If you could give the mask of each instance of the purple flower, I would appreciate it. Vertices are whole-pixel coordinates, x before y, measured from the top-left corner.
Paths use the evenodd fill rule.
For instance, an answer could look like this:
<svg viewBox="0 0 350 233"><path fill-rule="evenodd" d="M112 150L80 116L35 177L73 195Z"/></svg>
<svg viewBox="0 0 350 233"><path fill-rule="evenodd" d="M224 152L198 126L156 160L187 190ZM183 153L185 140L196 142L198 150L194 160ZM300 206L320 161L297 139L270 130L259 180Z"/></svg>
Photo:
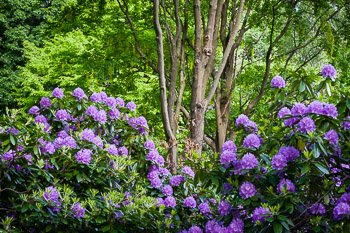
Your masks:
<svg viewBox="0 0 350 233"><path fill-rule="evenodd" d="M58 110L55 115L55 116L57 120L68 121L71 117L69 113L68 114L67 110L61 109L62 110Z"/></svg>
<svg viewBox="0 0 350 233"><path fill-rule="evenodd" d="M182 169L182 173L186 174L187 175L192 178L194 178L195 174L192 169L188 166L184 166Z"/></svg>
<svg viewBox="0 0 350 233"><path fill-rule="evenodd" d="M151 185L152 187L156 188L160 188L162 186L162 182L158 176L157 178L155 178L151 180L150 179Z"/></svg>
<svg viewBox="0 0 350 233"><path fill-rule="evenodd" d="M92 143L93 143L97 146L102 149L104 145L102 139L98 136L97 136L92 139Z"/></svg>
<svg viewBox="0 0 350 233"><path fill-rule="evenodd" d="M51 186L50 186L46 188L43 194L43 197L45 201L50 202L55 205L58 206L62 205L59 199L59 193L56 188L57 187Z"/></svg>
<svg viewBox="0 0 350 233"><path fill-rule="evenodd" d="M126 109L127 108L131 111L135 111L136 109L136 104L135 103L131 101L132 102L128 102L126 105Z"/></svg>
<svg viewBox="0 0 350 233"><path fill-rule="evenodd" d="M151 150L147 153L146 158L146 160L155 162L157 157L159 154L157 150Z"/></svg>
<svg viewBox="0 0 350 233"><path fill-rule="evenodd" d="M254 185L251 183L247 181L245 182L241 185L241 186L239 190L239 194L243 199L247 199L254 196L256 194L256 190Z"/></svg>
<svg viewBox="0 0 350 233"><path fill-rule="evenodd" d="M277 186L277 191L279 194L283 194L289 192L295 192L295 186L291 180L287 179L281 179L278 185Z"/></svg>
<svg viewBox="0 0 350 233"><path fill-rule="evenodd" d="M117 219L118 219L124 216L123 212L119 211L115 211L117 212L114 212L114 218Z"/></svg>
<svg viewBox="0 0 350 233"><path fill-rule="evenodd" d="M175 207L176 205L176 201L174 197L173 196L169 196L165 198L164 201L164 205L167 207Z"/></svg>
<svg viewBox="0 0 350 233"><path fill-rule="evenodd" d="M153 141L151 140L147 140L144 144L144 148L150 150L154 150L155 149L155 145Z"/></svg>
<svg viewBox="0 0 350 233"><path fill-rule="evenodd" d="M82 207L82 205L78 202L77 202L73 204L71 208L73 215L76 218L84 218L85 216L85 211L86 211L84 207Z"/></svg>
<svg viewBox="0 0 350 233"><path fill-rule="evenodd" d="M69 136L67 132L63 130L59 131L57 136L61 138L65 138Z"/></svg>
<svg viewBox="0 0 350 233"><path fill-rule="evenodd" d="M14 127L9 127L6 131L7 134L18 135L19 134L19 130Z"/></svg>
<svg viewBox="0 0 350 233"><path fill-rule="evenodd" d="M347 116L345 119L348 121L344 121L342 125L343 125L344 130L349 130L350 128L350 116Z"/></svg>
<svg viewBox="0 0 350 233"><path fill-rule="evenodd" d="M63 145L67 147L69 147L75 149L77 146L76 142L74 138L70 136L69 136L65 138L64 137L64 141Z"/></svg>
<svg viewBox="0 0 350 233"><path fill-rule="evenodd" d="M99 93L95 93L95 92L91 94L90 99L93 103L94 102L98 103L102 102L101 95Z"/></svg>
<svg viewBox="0 0 350 233"><path fill-rule="evenodd" d="M292 161L300 156L300 152L295 147L291 146L284 146L286 147L281 147L279 150L278 154L280 154L284 156L284 157L287 161L288 162Z"/></svg>
<svg viewBox="0 0 350 233"><path fill-rule="evenodd" d="M324 140L325 138L328 142L329 140L329 143L333 145L337 145L339 140L339 137L336 131L334 130L330 130L324 134Z"/></svg>
<svg viewBox="0 0 350 233"><path fill-rule="evenodd" d="M40 148L42 153L54 154L55 152L55 145L53 143L49 142L44 142L42 145L44 146Z"/></svg>
<svg viewBox="0 0 350 233"><path fill-rule="evenodd" d="M255 134L250 134L246 136L243 142L243 146L248 149L257 148L259 148L261 145L261 141L259 137Z"/></svg>
<svg viewBox="0 0 350 233"><path fill-rule="evenodd" d="M333 81L335 81L336 77L336 70L333 65L328 64L326 65L324 65L321 71L323 77L325 78L329 78Z"/></svg>
<svg viewBox="0 0 350 233"><path fill-rule="evenodd" d="M57 87L52 91L52 96L56 98L62 99L64 96L63 90Z"/></svg>
<svg viewBox="0 0 350 233"><path fill-rule="evenodd" d="M192 226L192 227L188 229L187 233L203 233L203 232L201 228L197 226Z"/></svg>
<svg viewBox="0 0 350 233"><path fill-rule="evenodd" d="M9 150L3 154L1 155L0 156L3 160L8 161L13 160L16 155L15 151L10 149L11 150Z"/></svg>
<svg viewBox="0 0 350 233"><path fill-rule="evenodd" d="M226 182L223 184L223 194L226 195L230 193L232 191L233 187L230 183Z"/></svg>
<svg viewBox="0 0 350 233"><path fill-rule="evenodd" d="M342 194L343 195L339 198L338 203L342 202L346 203L350 205L350 192L346 193Z"/></svg>
<svg viewBox="0 0 350 233"><path fill-rule="evenodd" d="M117 108L113 108L109 111L109 115L112 120L117 119L120 117L120 112Z"/></svg>
<svg viewBox="0 0 350 233"><path fill-rule="evenodd" d="M123 147L118 148L118 154L121 156L128 156L129 153L127 148L125 146L121 146Z"/></svg>
<svg viewBox="0 0 350 233"><path fill-rule="evenodd" d="M113 145L110 145L108 149L108 153L114 155L118 155L118 149L115 145L111 144Z"/></svg>
<svg viewBox="0 0 350 233"><path fill-rule="evenodd" d="M163 157L161 155L157 155L159 156L156 156L155 161L159 166L164 166L165 161Z"/></svg>
<svg viewBox="0 0 350 233"><path fill-rule="evenodd" d="M185 207L195 208L196 207L196 203L195 199L191 196L186 198L185 198L183 203Z"/></svg>
<svg viewBox="0 0 350 233"><path fill-rule="evenodd" d="M280 109L278 113L278 118L281 119L286 117L284 116L291 115L291 112L289 108L285 107L284 107Z"/></svg>
<svg viewBox="0 0 350 233"><path fill-rule="evenodd" d="M286 84L285 79L284 81L283 77L279 76L275 76L271 81L271 87L274 88L285 88Z"/></svg>
<svg viewBox="0 0 350 233"><path fill-rule="evenodd" d="M226 230L226 232L235 233L243 233L244 231L244 223L241 219L237 218L235 219L233 219L229 225Z"/></svg>
<svg viewBox="0 0 350 233"><path fill-rule="evenodd" d="M323 115L323 109L324 103L316 100L316 101L311 102L308 107L308 113L311 113L319 115Z"/></svg>
<svg viewBox="0 0 350 233"><path fill-rule="evenodd" d="M306 106L302 103L298 103L294 104L294 105L291 110L291 114L294 116L301 116L305 114L306 112L307 114L307 110Z"/></svg>
<svg viewBox="0 0 350 233"><path fill-rule="evenodd" d="M225 227L221 226L223 225L219 223L214 220L210 220L206 223L205 227L206 233L222 233L226 232L226 231Z"/></svg>
<svg viewBox="0 0 350 233"><path fill-rule="evenodd" d="M95 136L94 132L90 129L85 129L82 131L81 140L86 141L92 142L94 140Z"/></svg>
<svg viewBox="0 0 350 233"><path fill-rule="evenodd" d="M297 131L304 133L307 133L315 131L316 127L314 121L309 117L305 117L301 119L297 126Z"/></svg>
<svg viewBox="0 0 350 233"><path fill-rule="evenodd" d="M158 207L162 205L164 205L164 201L163 198L159 198L161 197L157 198L156 208L157 207Z"/></svg>
<svg viewBox="0 0 350 233"><path fill-rule="evenodd" d="M180 175L176 175L171 178L170 179L170 185L174 187L178 186L185 180L183 176Z"/></svg>
<svg viewBox="0 0 350 233"><path fill-rule="evenodd" d="M173 190L171 186L169 185L165 185L162 189L162 191L163 195L168 196L174 195L173 194Z"/></svg>
<svg viewBox="0 0 350 233"><path fill-rule="evenodd" d="M324 106L322 110L322 114L326 116L333 117L331 118L336 119L338 115L338 112L336 106L332 104L324 103Z"/></svg>
<svg viewBox="0 0 350 233"><path fill-rule="evenodd" d="M51 101L50 99L46 97L42 97L41 101L40 99L40 104L41 108L45 109L50 108L52 104L51 105Z"/></svg>
<svg viewBox="0 0 350 233"><path fill-rule="evenodd" d="M287 160L284 155L280 154L275 154L277 155L273 156L271 164L273 169L276 170L282 170L283 168L287 166Z"/></svg>
<svg viewBox="0 0 350 233"><path fill-rule="evenodd" d="M98 109L94 106L92 105L88 107L86 111L86 114L89 116L93 117L93 118L97 117L98 113Z"/></svg>
<svg viewBox="0 0 350 233"><path fill-rule="evenodd" d="M171 175L170 171L168 169L160 167L161 168L158 168L160 174L164 177Z"/></svg>
<svg viewBox="0 0 350 233"><path fill-rule="evenodd" d="M268 208L262 207L258 207L254 209L252 217L253 222L257 223L255 222L259 221L261 223L265 222L266 218L270 218L272 216L271 213L270 209Z"/></svg>
<svg viewBox="0 0 350 233"><path fill-rule="evenodd" d="M38 123L46 124L47 122L47 121L46 117L42 115L39 115L35 117L35 122Z"/></svg>
<svg viewBox="0 0 350 233"><path fill-rule="evenodd" d="M225 150L221 153L220 158L220 163L224 165L227 165L236 160L236 155L234 151L229 150Z"/></svg>
<svg viewBox="0 0 350 233"><path fill-rule="evenodd" d="M202 213L204 215L211 213L210 207L208 203L206 202L201 203L198 207L198 208L201 214Z"/></svg>
<svg viewBox="0 0 350 233"><path fill-rule="evenodd" d="M125 103L123 99L119 97L117 98L116 99L116 104L121 107L124 107Z"/></svg>
<svg viewBox="0 0 350 233"><path fill-rule="evenodd" d="M94 120L100 122L100 123L105 124L107 120L107 116L105 111L103 110L99 110L97 114L94 116Z"/></svg>
<svg viewBox="0 0 350 233"><path fill-rule="evenodd" d="M315 203L311 206L310 210L309 210L312 215L324 215L326 213L326 209L324 205L321 203Z"/></svg>
<svg viewBox="0 0 350 233"><path fill-rule="evenodd" d="M235 123L236 127L243 126L245 126L249 123L250 119L244 114L240 114L242 115L239 115L236 119Z"/></svg>
<svg viewBox="0 0 350 233"><path fill-rule="evenodd" d="M286 127L290 127L296 124L299 120L298 118L294 117L290 118L289 118L285 120L284 119L284 124Z"/></svg>
<svg viewBox="0 0 350 233"><path fill-rule="evenodd" d="M258 160L256 158L253 154L249 153L248 153L244 155L240 162L241 168L242 169L252 169L258 166L259 164Z"/></svg>
<svg viewBox="0 0 350 233"><path fill-rule="evenodd" d="M333 216L335 220L340 220L345 217L349 217L350 215L350 205L347 203L341 202L337 204L333 210Z"/></svg>
<svg viewBox="0 0 350 233"><path fill-rule="evenodd" d="M87 97L84 91L80 88L75 88L77 89L73 90L72 95L73 96L79 101L83 99L83 98L87 98Z"/></svg>
<svg viewBox="0 0 350 233"><path fill-rule="evenodd" d="M75 156L77 162L80 163L84 164L89 165L92 158L91 157L92 151L89 149L83 149L79 151L78 151Z"/></svg>
<svg viewBox="0 0 350 233"><path fill-rule="evenodd" d="M100 97L101 95L101 100L105 102L106 101L108 97L106 93L102 91L102 92L99 93Z"/></svg>
<svg viewBox="0 0 350 233"><path fill-rule="evenodd" d="M29 114L34 115L39 115L40 114L39 111L40 111L39 107L36 106L32 106L29 110Z"/></svg>
<svg viewBox="0 0 350 233"><path fill-rule="evenodd" d="M230 213L231 209L231 206L229 202L224 200L221 200L218 206L218 211L221 216L226 216Z"/></svg>
<svg viewBox="0 0 350 233"><path fill-rule="evenodd" d="M106 106L114 108L115 106L116 108L116 103L117 105L116 100L116 99L112 97L108 97L105 101Z"/></svg>
<svg viewBox="0 0 350 233"><path fill-rule="evenodd" d="M237 148L233 141L229 140L230 141L226 141L223 145L222 147L222 151L227 151L236 152L237 150Z"/></svg>

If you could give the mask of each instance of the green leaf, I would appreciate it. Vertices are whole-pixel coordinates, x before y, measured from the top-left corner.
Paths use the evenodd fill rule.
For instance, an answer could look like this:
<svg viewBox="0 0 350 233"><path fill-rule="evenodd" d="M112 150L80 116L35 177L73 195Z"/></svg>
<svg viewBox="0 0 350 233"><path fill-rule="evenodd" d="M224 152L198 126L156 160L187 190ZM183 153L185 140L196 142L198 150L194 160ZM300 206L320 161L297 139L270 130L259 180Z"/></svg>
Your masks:
<svg viewBox="0 0 350 233"><path fill-rule="evenodd" d="M306 87L304 82L302 80L299 85L299 90L300 92L304 92L305 91L305 87Z"/></svg>
<svg viewBox="0 0 350 233"><path fill-rule="evenodd" d="M349 110L350 110L350 100L348 100L350 99L346 100L346 105Z"/></svg>
<svg viewBox="0 0 350 233"><path fill-rule="evenodd" d="M289 231L290 231L290 229L287 223L283 221L281 223L286 230Z"/></svg>
<svg viewBox="0 0 350 233"><path fill-rule="evenodd" d="M328 169L321 164L319 163L315 163L315 166L324 174L329 174L329 173Z"/></svg>
<svg viewBox="0 0 350 233"><path fill-rule="evenodd" d="M301 169L301 171L302 175L303 175L309 172L310 170L310 165L308 164L304 164Z"/></svg>
<svg viewBox="0 0 350 233"><path fill-rule="evenodd" d="M273 226L274 233L282 233L283 232L283 228L281 224L279 222L275 222L274 221Z"/></svg>
<svg viewBox="0 0 350 233"><path fill-rule="evenodd" d="M10 135L10 140L12 145L16 145L16 139L11 133Z"/></svg>
<svg viewBox="0 0 350 233"><path fill-rule="evenodd" d="M331 96L331 91L330 86L328 82L327 81L325 87L326 85L326 89L328 96Z"/></svg>

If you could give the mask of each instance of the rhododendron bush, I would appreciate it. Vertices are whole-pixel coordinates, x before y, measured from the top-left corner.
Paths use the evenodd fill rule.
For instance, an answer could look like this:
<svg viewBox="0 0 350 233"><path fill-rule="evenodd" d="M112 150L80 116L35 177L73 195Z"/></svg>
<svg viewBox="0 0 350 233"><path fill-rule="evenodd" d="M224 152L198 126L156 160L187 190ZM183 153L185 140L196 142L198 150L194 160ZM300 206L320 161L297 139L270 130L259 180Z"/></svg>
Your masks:
<svg viewBox="0 0 350 233"><path fill-rule="evenodd" d="M239 113L235 119L235 137L224 143L219 154L206 152L200 161L185 161L176 171L170 172L167 168L167 163L148 134L148 125L145 118L136 114L136 105L132 102L126 103L121 99L108 96L104 93L93 93L88 97L80 87L69 94L58 88L54 89L51 97L43 97L38 106L32 106L26 119L11 114L4 118L1 134L0 215L4 228L31 231L52 231L60 229L73 229L95 231L148 232L209 232L346 232L350 227L350 163L349 146L350 122L349 109L339 111L335 102L328 102L331 88L336 79L336 72L333 66L325 65L313 88L308 84L311 97L299 100L288 88L288 83L281 75L271 79L271 87L277 100L272 105L268 125L262 128L248 116Z"/></svg>

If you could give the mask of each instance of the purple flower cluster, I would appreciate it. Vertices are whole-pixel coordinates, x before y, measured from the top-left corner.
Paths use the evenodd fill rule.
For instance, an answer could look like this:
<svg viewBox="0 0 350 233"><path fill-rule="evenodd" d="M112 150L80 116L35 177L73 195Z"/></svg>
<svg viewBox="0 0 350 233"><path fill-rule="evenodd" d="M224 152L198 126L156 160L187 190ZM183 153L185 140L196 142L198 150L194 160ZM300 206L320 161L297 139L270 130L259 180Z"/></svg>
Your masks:
<svg viewBox="0 0 350 233"><path fill-rule="evenodd" d="M287 166L287 162L288 162L285 156L281 154L277 154L272 157L272 159L271 164L273 169L280 171L281 170Z"/></svg>
<svg viewBox="0 0 350 233"><path fill-rule="evenodd" d="M295 103L291 110L291 115L294 116L302 116L307 113L308 110L306 106L302 103Z"/></svg>
<svg viewBox="0 0 350 233"><path fill-rule="evenodd" d="M162 189L162 191L163 195L168 196L172 196L173 194L173 190L172 186L168 185L165 185Z"/></svg>
<svg viewBox="0 0 350 233"><path fill-rule="evenodd" d="M50 108L52 104L50 99L46 97L42 97L40 101L40 107L44 109L46 109Z"/></svg>
<svg viewBox="0 0 350 233"><path fill-rule="evenodd" d="M165 198L164 201L164 205L167 207L172 207L172 208L176 207L177 203L176 204L176 200L173 196L169 196Z"/></svg>
<svg viewBox="0 0 350 233"><path fill-rule="evenodd" d="M254 196L257 192L255 186L251 183L248 181L245 182L241 185L239 190L239 194L243 199L247 199Z"/></svg>
<svg viewBox="0 0 350 233"><path fill-rule="evenodd" d="M151 140L147 140L144 144L144 148L150 150L155 150L156 148L154 142Z"/></svg>
<svg viewBox="0 0 350 233"><path fill-rule="evenodd" d="M85 211L86 211L84 207L80 204L82 203L77 202L73 204L71 208L72 213L75 218L84 218L85 216Z"/></svg>
<svg viewBox="0 0 350 233"><path fill-rule="evenodd" d="M195 208L197 204L196 205L196 200L191 196L186 198L185 198L183 203L185 207L194 208Z"/></svg>
<svg viewBox="0 0 350 233"><path fill-rule="evenodd" d="M223 144L222 151L222 152L220 156L220 163L223 165L228 165L233 162L237 160L236 157L236 150L237 150L236 146L233 141L227 141Z"/></svg>
<svg viewBox="0 0 350 233"><path fill-rule="evenodd" d="M57 189L53 186L50 186L46 188L43 194L43 197L45 201L54 206L58 206L58 208L61 204L61 202L59 196L60 195Z"/></svg>
<svg viewBox="0 0 350 233"><path fill-rule="evenodd" d="M224 200L221 200L218 206L218 211L221 216L226 216L231 212L231 208L232 208L229 202Z"/></svg>
<svg viewBox="0 0 350 233"><path fill-rule="evenodd" d="M29 110L29 114L34 115L35 115L35 116L40 114L40 110L39 107L36 106L32 106Z"/></svg>
<svg viewBox="0 0 350 233"><path fill-rule="evenodd" d="M281 179L278 185L277 186L277 192L280 194L285 194L283 193L291 192L291 193L295 192L295 186L291 180L287 179Z"/></svg>
<svg viewBox="0 0 350 233"><path fill-rule="evenodd" d="M132 102L128 102L126 105L126 109L127 108L131 111L135 111L136 109L136 104L135 103L131 101Z"/></svg>
<svg viewBox="0 0 350 233"><path fill-rule="evenodd" d="M301 119L297 126L297 131L298 131L305 134L308 133L315 131L316 127L315 122L309 117L305 117Z"/></svg>
<svg viewBox="0 0 350 233"><path fill-rule="evenodd" d="M62 99L64 96L63 90L57 87L52 91L52 95L55 99L56 98Z"/></svg>
<svg viewBox="0 0 350 233"><path fill-rule="evenodd" d="M271 87L274 88L285 88L286 84L285 79L284 81L283 77L279 76L275 76L271 81Z"/></svg>
<svg viewBox="0 0 350 233"><path fill-rule="evenodd" d="M75 88L77 89L73 90L72 95L73 96L79 101L85 98L87 98L87 97L84 91L80 88Z"/></svg>
<svg viewBox="0 0 350 233"><path fill-rule="evenodd" d="M0 158L6 161L10 161L13 160L16 155L16 152L13 150L11 149L9 150L3 154L1 156L0 154Z"/></svg>
<svg viewBox="0 0 350 233"><path fill-rule="evenodd" d="M169 183L170 181L170 185L174 187L180 186L181 183L185 181L185 178L183 176L179 175L174 175L176 176L171 177Z"/></svg>
<svg viewBox="0 0 350 233"><path fill-rule="evenodd" d="M210 207L208 203L206 202L201 203L198 207L198 211L199 210L201 214L206 215L210 213L211 213Z"/></svg>
<svg viewBox="0 0 350 233"><path fill-rule="evenodd" d="M188 166L184 166L182 169L182 173L186 174L187 175L191 178L193 179L195 175L195 174L192 169Z"/></svg>
<svg viewBox="0 0 350 233"><path fill-rule="evenodd" d="M60 121L67 121L71 119L71 117L69 113L68 114L67 110L61 109L57 111L55 115L57 120Z"/></svg>
<svg viewBox="0 0 350 233"><path fill-rule="evenodd" d="M78 151L75 156L77 162L80 163L84 164L89 165L92 158L91 159L92 151L89 149L82 149Z"/></svg>
<svg viewBox="0 0 350 233"><path fill-rule="evenodd" d="M259 223L262 223L266 221L266 217L267 218L273 217L272 216L270 209L265 207L259 207L255 208L252 215L252 219L254 223L257 223L259 220Z"/></svg>
<svg viewBox="0 0 350 233"><path fill-rule="evenodd" d="M329 64L325 64L327 65L324 65L321 71L323 77L325 78L329 78L333 81L335 81L336 77L336 69L334 68L335 67Z"/></svg>
<svg viewBox="0 0 350 233"><path fill-rule="evenodd" d="M300 156L300 152L295 147L291 146L284 146L279 149L278 154L280 154L284 156L287 162L293 161L294 160Z"/></svg>
<svg viewBox="0 0 350 233"><path fill-rule="evenodd" d="M324 134L324 139L325 139L332 145L338 145L339 137L337 131L333 130L330 130Z"/></svg>
<svg viewBox="0 0 350 233"><path fill-rule="evenodd" d="M236 127L242 127L248 132L252 132L256 133L258 132L258 128L255 122L251 121L246 115L242 114L236 118L236 119L235 123Z"/></svg>
<svg viewBox="0 0 350 233"><path fill-rule="evenodd" d="M260 147L262 143L261 139L255 134L250 134L246 136L243 141L243 147L248 148L246 149L251 149L255 148L256 149Z"/></svg>
<svg viewBox="0 0 350 233"><path fill-rule="evenodd" d="M54 154L56 150L55 147L54 143L45 141L45 140L41 138L39 139L38 140L41 145L40 147L41 153Z"/></svg>
<svg viewBox="0 0 350 233"><path fill-rule="evenodd" d="M321 203L314 203L310 208L309 210L310 214L315 215L324 215L326 213L326 209L324 205Z"/></svg>
<svg viewBox="0 0 350 233"><path fill-rule="evenodd" d="M311 113L313 114L327 116L336 119L338 115L338 112L336 106L332 104L330 104L323 102L318 101L314 101L310 103L308 107L308 111L307 111L310 115Z"/></svg>
<svg viewBox="0 0 350 233"><path fill-rule="evenodd" d="M278 113L278 118L280 119L284 118L288 115L291 115L291 110L289 108L285 107L284 107L280 109Z"/></svg>
<svg viewBox="0 0 350 233"><path fill-rule="evenodd" d="M155 149L153 149L149 151L146 156L146 160L153 162L156 164L160 165L158 166L163 166L165 162L163 157L160 155L159 154L157 150Z"/></svg>
<svg viewBox="0 0 350 233"><path fill-rule="evenodd" d="M70 136L66 135L68 136L60 137L58 137L55 139L53 144L54 144L55 149L58 149L64 146L68 148L71 148L76 149L77 145L77 144L74 138Z"/></svg>
<svg viewBox="0 0 350 233"><path fill-rule="evenodd" d="M205 232L208 233L243 233L244 231L244 223L241 219L237 218L233 218L231 222L227 227L224 226L222 222L218 222L214 220L210 220L206 223L205 228Z"/></svg>
<svg viewBox="0 0 350 233"><path fill-rule="evenodd" d="M350 116L348 116L344 119L346 119L346 121L344 121L342 125L343 125L344 130L349 130L350 128Z"/></svg>
<svg viewBox="0 0 350 233"><path fill-rule="evenodd" d="M187 230L183 230L178 233L203 233L203 231L200 227L196 226L193 226Z"/></svg>
<svg viewBox="0 0 350 233"><path fill-rule="evenodd" d="M259 164L258 160L257 159L253 154L250 153L246 153L248 154L245 154L242 158L240 162L241 169L252 169L258 166Z"/></svg>
<svg viewBox="0 0 350 233"><path fill-rule="evenodd" d="M350 215L350 204L345 202L341 202L337 204L333 210L333 218L336 220L340 220L345 217L349 217Z"/></svg>

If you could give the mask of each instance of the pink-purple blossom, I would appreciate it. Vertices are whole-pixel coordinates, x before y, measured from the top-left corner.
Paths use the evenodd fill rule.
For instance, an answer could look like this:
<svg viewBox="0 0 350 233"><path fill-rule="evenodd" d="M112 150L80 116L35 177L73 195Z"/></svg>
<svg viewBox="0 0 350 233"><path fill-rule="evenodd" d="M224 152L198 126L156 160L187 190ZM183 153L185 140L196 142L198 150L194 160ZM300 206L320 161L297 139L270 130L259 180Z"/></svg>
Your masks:
<svg viewBox="0 0 350 233"><path fill-rule="evenodd" d="M274 88L285 88L286 84L285 79L284 81L283 77L279 76L275 76L271 81L271 87Z"/></svg>
<svg viewBox="0 0 350 233"><path fill-rule="evenodd" d="M296 189L294 184L291 180L287 179L284 178L283 180L282 178L277 186L277 191L279 194L283 194L289 192L295 192Z"/></svg>
<svg viewBox="0 0 350 233"><path fill-rule="evenodd" d="M251 149L256 148L256 149L260 147L262 143L259 137L255 134L251 134L247 135L243 141L243 146L248 149Z"/></svg>
<svg viewBox="0 0 350 233"><path fill-rule="evenodd" d="M254 155L250 153L246 153L242 158L240 162L241 169L252 169L258 166L259 164L258 160L257 159Z"/></svg>
<svg viewBox="0 0 350 233"><path fill-rule="evenodd" d="M62 99L64 96L63 90L60 88L56 87L52 92L52 96L55 98L57 98Z"/></svg>
<svg viewBox="0 0 350 233"><path fill-rule="evenodd" d="M309 117L305 117L301 119L297 126L297 131L298 131L305 134L308 133L315 131L316 127L315 122Z"/></svg>
<svg viewBox="0 0 350 233"><path fill-rule="evenodd" d="M52 104L50 99L46 97L42 97L40 101L40 107L44 109L50 108Z"/></svg>
<svg viewBox="0 0 350 233"><path fill-rule="evenodd" d="M83 99L83 98L87 98L87 97L84 91L80 88L77 88L73 90L72 95L73 96L79 101Z"/></svg>
<svg viewBox="0 0 350 233"><path fill-rule="evenodd" d="M71 208L72 213L75 218L84 218L85 216L85 211L86 211L84 207L80 204L82 203L77 202L73 204Z"/></svg>
<svg viewBox="0 0 350 233"><path fill-rule="evenodd" d="M185 207L195 208L197 204L196 205L196 200L191 196L186 198L185 198L183 203Z"/></svg>
<svg viewBox="0 0 350 233"><path fill-rule="evenodd" d="M80 163L84 164L89 165L92 158L91 159L92 151L89 149L82 149L76 153L75 157L77 162Z"/></svg>
<svg viewBox="0 0 350 233"><path fill-rule="evenodd" d="M324 65L321 71L323 77L325 78L329 78L333 81L335 81L337 73L335 68L333 68L335 67L329 64L325 64L327 65Z"/></svg>
<svg viewBox="0 0 350 233"><path fill-rule="evenodd" d="M255 223L259 221L261 223L265 222L266 220L266 218L270 218L272 215L270 209L265 207L258 207L254 209L252 217L253 222L255 222Z"/></svg>
<svg viewBox="0 0 350 233"><path fill-rule="evenodd" d="M256 193L256 189L255 187L251 182L247 181L245 182L240 186L239 190L239 194L241 198L246 199L247 199L254 196Z"/></svg>

